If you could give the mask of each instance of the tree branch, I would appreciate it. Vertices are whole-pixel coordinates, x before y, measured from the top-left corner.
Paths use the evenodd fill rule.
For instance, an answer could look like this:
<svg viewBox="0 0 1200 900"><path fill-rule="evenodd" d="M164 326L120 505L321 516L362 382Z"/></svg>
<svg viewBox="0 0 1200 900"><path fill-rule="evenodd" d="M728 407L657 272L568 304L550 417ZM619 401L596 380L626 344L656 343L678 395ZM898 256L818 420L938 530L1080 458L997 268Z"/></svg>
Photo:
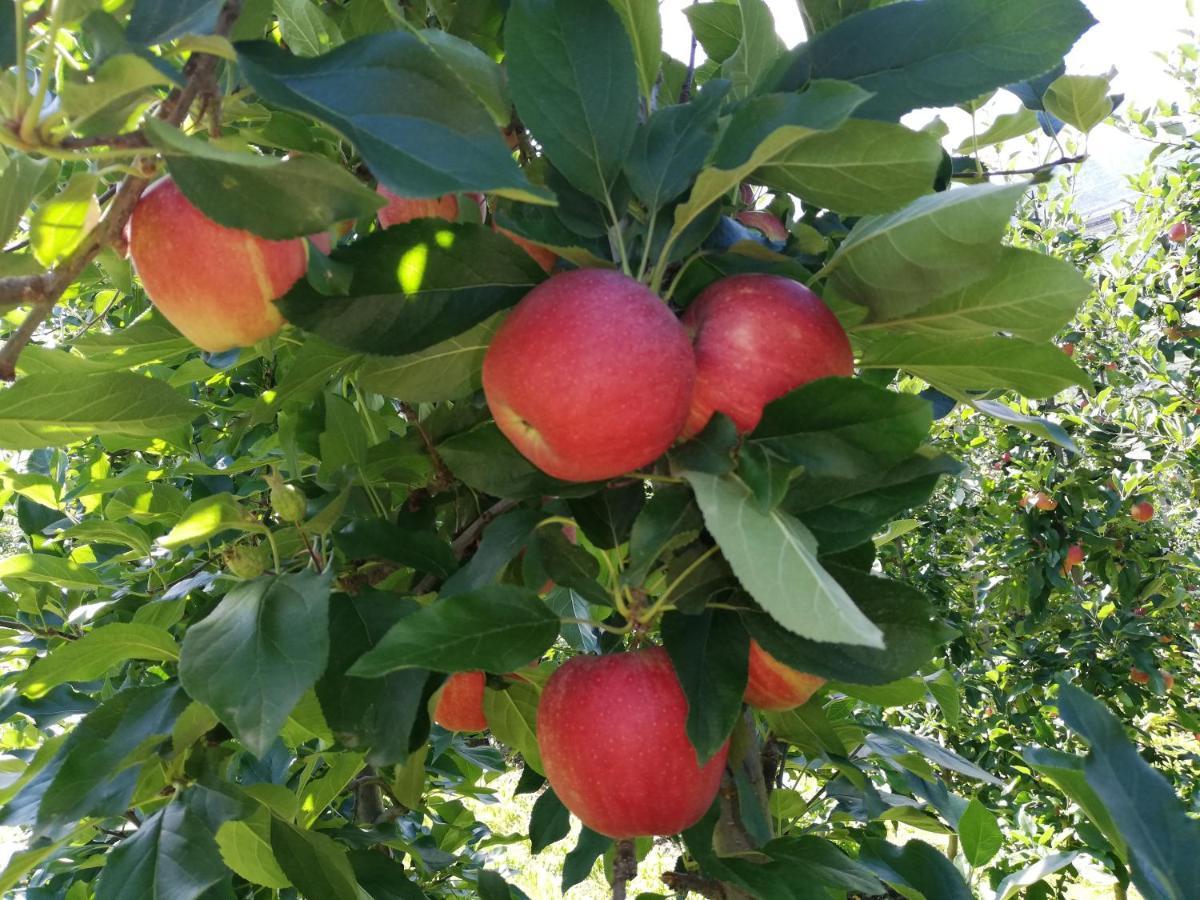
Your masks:
<svg viewBox="0 0 1200 900"><path fill-rule="evenodd" d="M662 874L661 879L668 888L678 893L692 892L710 900L727 900L728 895L722 882L691 873L670 871Z"/></svg>
<svg viewBox="0 0 1200 900"><path fill-rule="evenodd" d="M632 839L624 839L617 842L613 865L612 896L613 900L626 900L628 882L636 876L637 870L637 861L634 849L634 845Z"/></svg>
<svg viewBox="0 0 1200 900"><path fill-rule="evenodd" d="M989 178L1031 174L1038 174L1061 165L1080 163L1087 159L1087 154L1068 157L1063 157L1040 165L1027 168L976 172L965 172L951 176L956 179L974 180L980 177Z"/></svg>
<svg viewBox="0 0 1200 900"><path fill-rule="evenodd" d="M484 528L496 518L514 508L518 505L518 500L506 499L498 502L488 509L481 513L479 517L468 525L453 541L451 547L456 559L462 559ZM433 575L426 575L413 589L413 593L418 595L426 593L436 585L439 579Z"/></svg>
<svg viewBox="0 0 1200 900"><path fill-rule="evenodd" d="M71 254L50 272L35 275L0 278L0 310L28 306L32 307L26 319L0 350L0 380L10 381L14 378L17 358L65 291L104 248L119 238L141 194L149 184L150 169L144 169L146 175L129 175L122 180L100 222ZM172 91L158 108L157 117L173 125L182 124L200 91L211 83L219 58L208 54L194 53L184 67L185 85ZM240 11L242 0L226 0L217 22L217 34L227 35Z"/></svg>

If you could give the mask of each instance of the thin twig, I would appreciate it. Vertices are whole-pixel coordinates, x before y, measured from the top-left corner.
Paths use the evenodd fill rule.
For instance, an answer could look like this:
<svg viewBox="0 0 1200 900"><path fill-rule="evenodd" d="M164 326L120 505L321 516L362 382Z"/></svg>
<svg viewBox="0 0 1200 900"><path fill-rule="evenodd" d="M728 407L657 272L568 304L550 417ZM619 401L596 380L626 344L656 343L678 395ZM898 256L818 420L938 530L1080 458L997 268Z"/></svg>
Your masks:
<svg viewBox="0 0 1200 900"><path fill-rule="evenodd" d="M1086 154L1074 156L1065 156L1049 162L1028 168L990 171L960 173L952 176L954 178L972 180L980 177L991 178L1031 174L1036 174L1049 170L1058 166L1083 162L1087 158Z"/></svg>
<svg viewBox="0 0 1200 900"><path fill-rule="evenodd" d="M436 486L440 489L453 484L454 478L438 452L429 434L420 421L418 413L412 406L400 401L399 408L406 421L416 429L433 463L436 474Z"/></svg>
<svg viewBox="0 0 1200 900"><path fill-rule="evenodd" d="M88 137L67 137L58 142L58 148L69 150L84 150L94 148L130 148L135 149L151 147L151 143L141 130L116 135L107 135Z"/></svg>
<svg viewBox="0 0 1200 900"><path fill-rule="evenodd" d="M679 100L681 104L689 101L691 96L691 90L695 69L695 61L698 41L694 34L691 39L689 61L687 69L680 93Z"/></svg>
<svg viewBox="0 0 1200 900"><path fill-rule="evenodd" d="M496 518L514 508L518 505L518 500L506 499L498 502L484 512L476 519L464 528L462 532L454 539L451 546L456 559L462 559L484 528ZM440 578L434 575L426 575L413 589L413 593L418 595L433 590Z"/></svg>

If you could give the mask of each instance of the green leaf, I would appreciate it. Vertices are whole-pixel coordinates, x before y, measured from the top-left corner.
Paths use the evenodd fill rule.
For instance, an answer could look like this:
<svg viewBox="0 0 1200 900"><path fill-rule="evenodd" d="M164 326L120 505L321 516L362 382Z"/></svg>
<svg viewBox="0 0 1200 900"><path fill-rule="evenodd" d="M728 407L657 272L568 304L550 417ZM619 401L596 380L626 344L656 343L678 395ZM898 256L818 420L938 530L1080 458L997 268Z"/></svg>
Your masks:
<svg viewBox="0 0 1200 900"><path fill-rule="evenodd" d="M517 112L555 166L575 188L602 201L609 195L635 134L638 108L638 77L633 49L620 17L609 3L592 0L512 0L505 26L505 63Z"/></svg>
<svg viewBox="0 0 1200 900"><path fill-rule="evenodd" d="M960 837L962 851L969 864L973 867L981 867L993 858L1003 845L1004 839L995 815L977 798L973 798L958 821L956 829Z"/></svg>
<svg viewBox="0 0 1200 900"><path fill-rule="evenodd" d="M891 315L887 309L855 331L867 335L880 328L955 339L990 336L1002 331L1035 342L1049 340L1071 320L1080 305L1092 291L1093 284L1067 261L1025 249L1005 247L987 277L945 294L905 314Z"/></svg>
<svg viewBox="0 0 1200 900"><path fill-rule="evenodd" d="M563 864L561 889L564 894L572 887L588 878L596 861L613 843L612 839L593 831L586 826L581 826L580 834L575 847L567 853Z"/></svg>
<svg viewBox="0 0 1200 900"><path fill-rule="evenodd" d="M495 872L485 870L481 870L478 875L477 882L478 897L482 900L511 900L512 896L511 888L501 875Z"/></svg>
<svg viewBox="0 0 1200 900"><path fill-rule="evenodd" d="M542 472L525 459L492 422L488 422L449 438L438 445L438 451L453 474L472 489L492 496L518 499L545 495L562 496L582 496L592 493L601 486L597 483L574 483L562 482Z"/></svg>
<svg viewBox="0 0 1200 900"><path fill-rule="evenodd" d="M830 688L882 708L905 706L927 700L927 689L924 680L917 676L910 676L887 684L875 685L843 684L839 682L830 684Z"/></svg>
<svg viewBox="0 0 1200 900"><path fill-rule="evenodd" d="M89 73L87 80L67 78L60 83L62 109L71 119L71 132L88 134L110 124L110 117L124 119L129 113L129 106L152 96L152 88L172 84L167 75L145 57L132 53L121 53L108 58L96 69Z"/></svg>
<svg viewBox="0 0 1200 900"><path fill-rule="evenodd" d="M702 527L703 522L692 493L687 487L671 485L655 491L633 525L630 538L629 559L625 577L630 584L639 585L643 583L661 556L669 549L695 537Z"/></svg>
<svg viewBox="0 0 1200 900"><path fill-rule="evenodd" d="M351 850L348 855L355 876L360 887L368 893L373 900L427 900L427 896L416 883L410 880L412 873L397 859L392 859L374 850Z"/></svg>
<svg viewBox="0 0 1200 900"><path fill-rule="evenodd" d="M388 560L444 579L458 569L458 562L449 544L435 533L403 528L382 520L373 519L353 522L336 536L336 541L347 557L354 560L375 558Z"/></svg>
<svg viewBox="0 0 1200 900"><path fill-rule="evenodd" d="M392 595L369 592L355 597L336 595L331 600L329 629L330 651L328 666L315 688L328 725L341 745L366 752L368 762L374 765L386 765L405 761L417 740L424 740L429 728L427 702L433 690L427 669L404 669L376 679L352 678L345 673L357 659L376 645L393 625L421 608L413 601Z"/></svg>
<svg viewBox="0 0 1200 900"><path fill-rule="evenodd" d="M291 883L280 868L272 850L270 837L271 813L265 806L260 806L257 812L248 819L227 821L221 825L215 835L215 839L225 864L239 876L255 884L279 890L290 887Z"/></svg>
<svg viewBox="0 0 1200 900"><path fill-rule="evenodd" d="M169 897L173 900L200 900L208 897L231 896L230 871L224 864L214 837L197 814L180 801L173 801L146 821L130 836L121 841L108 857L97 883L96 900L128 900L132 897Z"/></svg>
<svg viewBox="0 0 1200 900"><path fill-rule="evenodd" d="M504 690L485 689L483 701L484 712L489 728L498 741L520 753L528 766L540 773L544 771L536 736L537 711L540 698L540 688L523 678L517 678Z"/></svg>
<svg viewBox="0 0 1200 900"><path fill-rule="evenodd" d="M919 840L910 840L900 847L878 838L868 838L863 843L858 860L889 886L901 891L912 900L972 900L973 894L955 867L939 850Z"/></svg>
<svg viewBox="0 0 1200 900"><path fill-rule="evenodd" d="M343 43L341 32L329 16L310 0L274 0L274 8L278 21L280 36L290 50L298 56L313 57L327 52Z"/></svg>
<svg viewBox="0 0 1200 900"><path fill-rule="evenodd" d="M252 416L254 424L271 421L280 410L310 403L324 388L328 383L357 364L363 358L311 336L299 350L283 377L273 389L263 392L255 406Z"/></svg>
<svg viewBox="0 0 1200 900"><path fill-rule="evenodd" d="M61 537L65 540L71 540L81 544L119 544L129 547L140 557L151 556L152 545L148 536L142 528L134 525L97 519L85 519L63 531Z"/></svg>
<svg viewBox="0 0 1200 900"><path fill-rule="evenodd" d="M512 114L512 103L509 97L506 77L500 65L475 45L440 29L430 28L415 32L438 55L449 70L453 72L464 88L472 94L486 107L494 122L501 127L510 125Z"/></svg>
<svg viewBox="0 0 1200 900"><path fill-rule="evenodd" d="M1001 238L1007 229L1016 202L1025 189L1023 185L986 184L923 196L892 214L861 218L823 269L835 291L846 299L868 307L876 318L894 318L918 309L936 298L980 280L993 268L1001 253ZM953 252L947 251L947 236L953 240Z"/></svg>
<svg viewBox="0 0 1200 900"><path fill-rule="evenodd" d="M1110 80L1104 76L1063 75L1050 84L1043 97L1045 107L1048 112L1085 133L1089 132L1104 121L1113 112L1113 103L1109 96Z"/></svg>
<svg viewBox="0 0 1200 900"><path fill-rule="evenodd" d="M241 73L261 98L270 103L314 118L332 127L353 142L367 165L386 187L401 196L430 197L458 191L485 191L529 202L548 202L547 193L529 183L513 159L491 116L474 96L465 91L451 69L419 35L397 30L358 38L318 57L301 60L268 41L237 44Z"/></svg>
<svg viewBox="0 0 1200 900"><path fill-rule="evenodd" d="M231 493L221 493L208 496L190 504L168 534L158 539L158 543L165 548L174 549L190 544L200 544L217 534L228 530L266 532L266 526L252 519Z"/></svg>
<svg viewBox="0 0 1200 900"><path fill-rule="evenodd" d="M481 387L482 362L491 340L503 319L503 314L499 313L458 335L447 339L416 353L403 356L371 356L364 361L358 370L357 383L365 390L414 403L434 402L459 399L470 395Z"/></svg>
<svg viewBox="0 0 1200 900"><path fill-rule="evenodd" d="M741 713L748 669L749 640L737 612L707 609L699 615L686 615L671 611L662 620L663 640L688 703L687 735L696 751L698 763L703 766L727 741Z"/></svg>
<svg viewBox="0 0 1200 900"><path fill-rule="evenodd" d="M577 546L567 538L559 528L542 528L535 533L533 545L529 549L526 561L537 566L545 576L561 587L574 591L592 603L599 605L612 605L610 594L596 582L600 571L600 565L596 558L584 548ZM528 586L536 588L542 583L541 574Z"/></svg>
<svg viewBox="0 0 1200 900"><path fill-rule="evenodd" d="M57 166L56 162L47 159L37 160L21 154L16 154L8 159L0 178L0 244L6 243L16 230L37 194L37 189L48 170ZM4 17L12 18L11 9L6 14L4 4L0 4L0 22L6 21ZM11 8L11 0L8 0L8 7Z"/></svg>
<svg viewBox="0 0 1200 900"><path fill-rule="evenodd" d="M816 135L796 144L753 174L765 184L795 194L815 205L847 215L877 214L892 211L931 191L942 159L942 150L936 136L894 124L852 119L833 131Z"/></svg>
<svg viewBox="0 0 1200 900"><path fill-rule="evenodd" d="M1009 900L1019 888L1033 886L1052 874L1074 863L1080 853L1077 851L1053 853L1019 871L1006 876L997 887L994 900Z"/></svg>
<svg viewBox="0 0 1200 900"><path fill-rule="evenodd" d="M187 424L201 411L162 381L122 372L61 375L45 374L25 376L0 394L0 449L19 450L65 445L94 437L98 434L156 437Z"/></svg>
<svg viewBox="0 0 1200 900"><path fill-rule="evenodd" d="M569 812L551 788L547 787L534 803L528 829L532 851L535 855L550 845L568 836L570 829L570 819Z"/></svg>
<svg viewBox="0 0 1200 900"><path fill-rule="evenodd" d="M264 577L236 585L209 616L189 628L183 642L179 674L189 695L210 707L220 719L257 757L264 755L304 693L315 684L325 668L329 650L328 617L330 574L305 573Z"/></svg>
<svg viewBox="0 0 1200 900"><path fill-rule="evenodd" d="M928 661L936 647L946 639L941 628L933 619L929 602L914 588L889 579L873 577L845 567L831 565L829 569L860 610L881 631L885 650L860 646L829 644L803 638L786 630L760 609L747 608L742 614L750 635L773 656L793 668L829 679L856 684L881 685L912 674Z"/></svg>
<svg viewBox="0 0 1200 900"><path fill-rule="evenodd" d="M595 547L606 550L616 549L630 539L632 527L646 503L646 490L643 484L635 483L621 487L609 488L587 497L569 500L568 505L576 521L586 537Z"/></svg>
<svg viewBox="0 0 1200 900"><path fill-rule="evenodd" d="M187 34L209 34L214 30L223 0L136 0L125 36L132 42L148 45L161 44Z"/></svg>
<svg viewBox="0 0 1200 900"><path fill-rule="evenodd" d="M496 585L438 601L405 618L392 627L378 644L349 669L351 675L369 678L378 677L401 668L422 667L442 672L481 670L500 674L512 671L541 656L558 637L559 619L532 592L511 586Z"/></svg>
<svg viewBox="0 0 1200 900"><path fill-rule="evenodd" d="M846 747L822 706L822 700L818 696L800 707L785 711L763 713L773 732L809 755L816 756L821 754L843 756L847 753Z"/></svg>
<svg viewBox="0 0 1200 900"><path fill-rule="evenodd" d="M15 65L17 58L17 46L15 22L16 14L13 0L0 0L0 69L8 69ZM6 240L7 235L3 235L0 241Z"/></svg>
<svg viewBox="0 0 1200 900"><path fill-rule="evenodd" d="M763 0L738 0L737 7L741 19L738 47L721 65L721 75L732 83L732 98L741 99L751 95L764 75L770 70L785 48L776 32L774 20L769 7Z"/></svg>
<svg viewBox="0 0 1200 900"><path fill-rule="evenodd" d="M331 259L354 270L347 294L333 297L322 294L306 281L300 281L278 303L290 322L332 343L359 352L396 356L417 353L454 337L516 303L545 276L539 266L515 244L489 228L477 224L421 219L371 234L348 247L334 249Z"/></svg>
<svg viewBox="0 0 1200 900"><path fill-rule="evenodd" d="M386 201L337 164L316 155L301 155L282 160L247 152L232 151L184 134L161 120L148 118L144 127L153 144L164 154L169 173L189 201L211 219L224 226L248 231L273 240L297 238L320 232L343 220L372 216Z"/></svg>
<svg viewBox="0 0 1200 900"><path fill-rule="evenodd" d="M100 179L94 174L80 172L74 175L63 189L39 206L30 218L29 231L31 248L38 262L47 267L69 255L82 241L85 236L99 222L100 208L95 194Z"/></svg>
<svg viewBox="0 0 1200 900"><path fill-rule="evenodd" d="M1189 817L1168 780L1144 761L1126 735L1123 724L1100 702L1075 686L1059 682L1058 710L1064 722L1087 741L1091 748L1082 767L1088 785L1096 792L1128 846L1133 882L1144 896L1176 900L1186 900L1200 881L1200 824Z"/></svg>
<svg viewBox="0 0 1200 900"><path fill-rule="evenodd" d="M463 566L443 584L440 593L443 598L470 592L491 584L503 570L526 546L544 515L540 510L517 509L498 517L485 527L482 538L475 552Z"/></svg>
<svg viewBox="0 0 1200 900"><path fill-rule="evenodd" d="M321 777L308 781L298 796L300 814L297 823L309 829L314 826L329 804L346 791L351 779L364 770L364 756L359 753L337 753L323 752L321 757L327 768Z"/></svg>
<svg viewBox="0 0 1200 900"><path fill-rule="evenodd" d="M683 12L687 17L693 33L708 58L718 63L722 63L736 52L741 42L742 32L742 15L737 4L722 2L697 3L684 7Z"/></svg>
<svg viewBox="0 0 1200 900"><path fill-rule="evenodd" d="M708 81L690 103L659 108L646 122L640 125L624 164L624 171L633 190L652 212L683 194L715 145L719 133L718 118L722 103L729 92L729 83L722 80Z"/></svg>
<svg viewBox="0 0 1200 900"><path fill-rule="evenodd" d="M763 515L757 508L750 491L736 475L715 476L695 471L683 472L693 489L708 529L717 540L740 582L774 619L789 631L816 641L882 648L884 639L879 629L861 612L840 585L817 563L815 542L801 522L778 510Z"/></svg>
<svg viewBox="0 0 1200 900"><path fill-rule="evenodd" d="M830 131L840 126L868 95L851 85L837 82L818 82L801 94L775 94L754 98L743 104L734 114L719 143L711 166L700 173L687 199L676 207L671 235L676 238L702 213L736 187L754 171L773 162L797 144L823 131Z"/></svg>
<svg viewBox="0 0 1200 900"><path fill-rule="evenodd" d="M1001 86L1038 76L1056 66L1082 33L1096 22L1079 0L1009 0L1001 5L988 0L927 0L921 3L895 3L854 15L815 36L791 52L791 62L774 89L795 90L811 77L848 80L874 95L857 113L864 118L895 120L914 108L948 106L972 99Z"/></svg>
<svg viewBox="0 0 1200 900"><path fill-rule="evenodd" d="M359 900L358 884L344 848L333 839L321 833L296 827L273 815L270 825L271 846L280 868L302 896L326 900Z"/></svg>
<svg viewBox="0 0 1200 900"><path fill-rule="evenodd" d="M652 97L654 87L660 68L662 49L662 25L656 0L608 0L621 18L632 45L636 62L641 95L648 100Z"/></svg>
<svg viewBox="0 0 1200 900"><path fill-rule="evenodd" d="M956 149L956 154L976 154L983 148L1004 143L1009 140L1029 133L1039 127L1037 115L1033 109L1022 107L1015 112L998 115L987 129L964 140Z"/></svg>
<svg viewBox="0 0 1200 900"><path fill-rule="evenodd" d="M974 337L948 342L943 338L920 333L870 345L859 363L860 368L902 369L921 378L935 387L955 391L1013 390L1024 396L1037 399L1050 397L1074 385L1091 389L1091 378L1055 345L1002 337Z"/></svg>
<svg viewBox="0 0 1200 900"><path fill-rule="evenodd" d="M73 590L96 590L102 585L99 577L92 571L66 558L45 553L27 553L11 555L0 561L0 580L51 584L59 588Z"/></svg>
<svg viewBox="0 0 1200 900"><path fill-rule="evenodd" d="M1128 862L1128 848L1125 840L1105 805L1096 792L1089 784L1085 774L1085 758L1052 748L1026 747L1021 752L1022 760L1052 783L1080 808L1111 844L1122 861Z"/></svg>
<svg viewBox="0 0 1200 900"><path fill-rule="evenodd" d="M147 625L128 623L115 623L92 630L77 640L63 643L29 668L17 682L23 694L31 698L41 697L60 684L70 681L88 681L99 678L118 664L132 659L164 662L178 660L178 648L174 639L165 629Z"/></svg>
<svg viewBox="0 0 1200 900"><path fill-rule="evenodd" d="M1003 402L977 399L963 397L962 399L979 411L1003 422L1009 423L1030 433L1059 445L1076 454L1078 449L1074 441L1060 424L1044 418L1020 413Z"/></svg>

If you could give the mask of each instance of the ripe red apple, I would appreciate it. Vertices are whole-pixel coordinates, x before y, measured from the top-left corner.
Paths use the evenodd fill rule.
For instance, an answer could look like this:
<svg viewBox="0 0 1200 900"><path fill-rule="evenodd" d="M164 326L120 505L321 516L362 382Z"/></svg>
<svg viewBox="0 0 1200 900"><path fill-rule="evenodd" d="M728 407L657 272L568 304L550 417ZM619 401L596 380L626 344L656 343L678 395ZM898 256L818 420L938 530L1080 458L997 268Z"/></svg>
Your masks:
<svg viewBox="0 0 1200 900"><path fill-rule="evenodd" d="M694 340L697 373L696 386L684 434L685 438L701 431L715 412L727 414L742 433L755 429L765 405L801 385L826 376L853 376L853 354L847 337L838 320L815 293L789 278L762 274L747 274L725 277L706 288L687 309L683 319Z"/></svg>
<svg viewBox="0 0 1200 900"><path fill-rule="evenodd" d="M247 231L224 227L208 218L189 202L171 178L163 178L149 188L136 204L129 223L129 252L149 298L168 321L197 346L212 353L252 344L279 331L284 321L274 302L306 273L307 251L304 239L277 241L264 239Z"/></svg>
<svg viewBox="0 0 1200 900"><path fill-rule="evenodd" d="M826 682L822 678L795 670L778 661L752 639L750 646L748 680L744 697L747 704L756 708L766 710L788 710L804 704Z"/></svg>
<svg viewBox="0 0 1200 900"><path fill-rule="evenodd" d="M1134 667L1130 671L1130 680L1135 683L1140 684L1148 684L1150 680L1149 674Z"/></svg>
<svg viewBox="0 0 1200 900"><path fill-rule="evenodd" d="M538 711L537 739L547 779L562 803L589 828L615 839L674 834L686 829L705 814L717 793L728 750L728 742L701 768L686 732L687 702L667 653L660 646L637 651L596 656L578 656L561 666L545 684Z"/></svg>
<svg viewBox="0 0 1200 900"><path fill-rule="evenodd" d="M487 351L483 365L483 389L497 425L527 459L548 474L569 481L591 481L614 477L654 461L670 446L685 422L695 380L695 360L683 326L656 295L631 278L613 270L583 269L558 274L529 291L501 326Z"/></svg>
<svg viewBox="0 0 1200 900"><path fill-rule="evenodd" d="M478 671L453 673L444 683L437 701L433 718L436 723L451 731L476 732L484 730L488 727L483 708L483 695L486 678L485 673Z"/></svg>
<svg viewBox="0 0 1200 900"><path fill-rule="evenodd" d="M1073 357L1075 351L1075 347L1074 343L1070 342L1066 342L1061 345L1060 349L1070 357Z"/></svg>
<svg viewBox="0 0 1200 900"><path fill-rule="evenodd" d="M788 229L781 220L766 211L744 210L736 214L734 218L743 225L757 230L770 240L786 242L789 237Z"/></svg>
<svg viewBox="0 0 1200 900"><path fill-rule="evenodd" d="M439 218L451 221L457 220L459 207L456 195L450 194L435 198L410 198L400 197L380 184L376 191L388 201L387 205L378 211L378 217L381 225L385 228L422 218Z"/></svg>
<svg viewBox="0 0 1200 900"><path fill-rule="evenodd" d="M1167 233L1168 240L1175 243L1180 243L1186 240L1193 232L1192 226L1188 223L1184 222L1177 222L1170 227Z"/></svg>
<svg viewBox="0 0 1200 900"><path fill-rule="evenodd" d="M1038 491L1026 498L1026 504L1033 506L1040 510L1049 511L1056 509L1058 504L1056 500L1044 492Z"/></svg>
<svg viewBox="0 0 1200 900"><path fill-rule="evenodd" d="M523 249L544 271L551 272L559 256L551 250L532 242L499 225L493 220L492 225L493 229L503 235Z"/></svg>
<svg viewBox="0 0 1200 900"><path fill-rule="evenodd" d="M1154 517L1155 509L1153 505L1147 501L1144 501L1133 504L1130 510L1130 516L1134 521L1141 522L1148 522Z"/></svg>
<svg viewBox="0 0 1200 900"><path fill-rule="evenodd" d="M1068 548L1064 565L1067 568L1083 564L1085 556L1084 550L1081 544L1075 543Z"/></svg>

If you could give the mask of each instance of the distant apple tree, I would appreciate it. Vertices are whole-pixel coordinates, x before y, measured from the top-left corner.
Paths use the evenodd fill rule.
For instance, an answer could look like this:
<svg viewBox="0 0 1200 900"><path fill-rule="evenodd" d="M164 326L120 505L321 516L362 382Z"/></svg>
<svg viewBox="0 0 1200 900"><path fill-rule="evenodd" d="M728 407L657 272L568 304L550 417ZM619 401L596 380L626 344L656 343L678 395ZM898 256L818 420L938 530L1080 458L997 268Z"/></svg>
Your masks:
<svg viewBox="0 0 1200 900"><path fill-rule="evenodd" d="M1087 235L1052 182L1119 102L1105 77L1064 74L1063 57L1094 21L1079 0L799 0L809 41L785 48L763 0L701 2L686 9L698 52L686 64L664 54L656 0L0 0L0 379L0 522L16 542L0 558L0 820L29 838L0 874L0 891L63 900L525 898L513 846L537 853L571 837L560 889L603 878L615 897L823 898L1057 897L1086 852L1124 892L1184 900L1200 885L1200 829L1176 792L1194 769L1140 713L1196 670L1195 638L1177 635L1199 562L1171 541L1188 530L1181 483L1155 484L1121 440L1128 429L1160 428L1164 473L1194 470L1195 381L1171 368L1196 352L1195 168L1177 168L1141 260L1163 261L1154 276ZM1022 109L951 149L937 121L918 131L898 121L915 108L977 108L1003 87ZM472 811L494 798L531 807L521 834L495 834ZM1043 164L1007 166L993 148L1038 130L1053 138ZM1186 725L1200 716L1182 693L1158 711ZM652 884L637 870L652 848L673 860ZM1104 409L1081 422L1065 403L1080 397ZM1137 323L1153 319L1163 341L1149 347ZM1129 114L1124 127L1147 130L1154 116ZM1162 393L1139 406L1134 381ZM996 469L980 446L1005 447Z"/></svg>

